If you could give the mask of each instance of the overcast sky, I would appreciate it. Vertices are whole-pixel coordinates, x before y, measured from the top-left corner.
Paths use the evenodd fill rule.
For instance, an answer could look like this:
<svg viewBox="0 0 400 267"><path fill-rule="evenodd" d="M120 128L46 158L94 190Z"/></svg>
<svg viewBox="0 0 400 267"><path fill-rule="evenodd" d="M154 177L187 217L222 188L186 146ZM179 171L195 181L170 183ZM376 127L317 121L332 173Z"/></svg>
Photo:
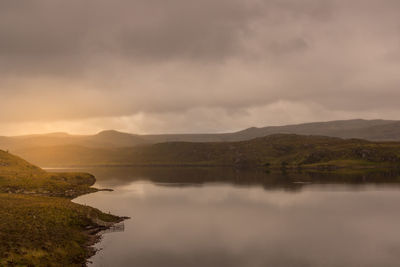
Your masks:
<svg viewBox="0 0 400 267"><path fill-rule="evenodd" d="M107 128L138 133L205 132L223 132L250 127L355 118L373 118L400 119L400 1L396 0L142 0L0 0L0 135L63 131L74 133L93 133Z"/></svg>

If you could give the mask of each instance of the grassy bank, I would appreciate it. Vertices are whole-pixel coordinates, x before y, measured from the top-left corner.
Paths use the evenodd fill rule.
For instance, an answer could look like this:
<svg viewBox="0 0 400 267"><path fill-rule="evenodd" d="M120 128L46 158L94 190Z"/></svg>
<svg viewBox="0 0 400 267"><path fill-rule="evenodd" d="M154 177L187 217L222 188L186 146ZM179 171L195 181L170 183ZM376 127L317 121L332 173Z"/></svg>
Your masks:
<svg viewBox="0 0 400 267"><path fill-rule="evenodd" d="M0 237L0 266L81 266L90 255L91 257L91 252L85 247L90 243L91 237L86 230L95 226L93 222L95 217L104 221L118 221L119 218L111 215L105 214L98 210L89 207L76 204L67 199L62 198L31 196L16 194L0 194Z"/></svg>
<svg viewBox="0 0 400 267"><path fill-rule="evenodd" d="M89 186L94 185L95 179L92 175L83 173L49 173L19 158L0 150L0 266L82 266L93 253L89 246L93 241L96 233L109 223L118 222L123 218L103 213L97 209L73 203L69 200L80 195L97 191ZM103 226L99 225L101 221Z"/></svg>

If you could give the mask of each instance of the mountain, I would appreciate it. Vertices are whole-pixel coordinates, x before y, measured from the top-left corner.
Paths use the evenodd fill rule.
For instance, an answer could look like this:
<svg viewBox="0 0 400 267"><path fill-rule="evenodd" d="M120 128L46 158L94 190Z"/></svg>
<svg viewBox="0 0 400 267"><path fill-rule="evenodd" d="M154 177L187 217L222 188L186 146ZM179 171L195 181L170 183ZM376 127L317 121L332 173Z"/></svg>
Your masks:
<svg viewBox="0 0 400 267"><path fill-rule="evenodd" d="M293 125L258 128L251 128L235 133L235 138L244 140L278 133L296 134L303 135L316 135L346 138L356 138L374 141L395 141L400 140L400 121L380 120L365 120L357 119L355 120L347 120L324 122L307 123L303 124Z"/></svg>
<svg viewBox="0 0 400 267"><path fill-rule="evenodd" d="M240 131L231 133L211 134L171 134L149 135L139 135L119 132L112 130L104 131L94 135L70 135L66 133L56 133L40 135L31 135L12 137L0 137L0 148L25 156L29 159L35 161L30 155L43 153L47 150L52 151L56 147L63 147L67 150L80 149L83 147L90 149L113 149L132 147L158 143L171 142L231 142L244 141L275 134L289 134L326 136L344 138L355 138L373 141L400 141L400 121L384 120L348 120L310 123L282 126L272 126L260 128L253 127Z"/></svg>
<svg viewBox="0 0 400 267"><path fill-rule="evenodd" d="M23 149L27 149L39 147L45 147L67 145L74 145L90 147L103 147L107 148L112 147L126 147L149 143L148 141L138 135L118 132L116 131L110 130L108 131L103 131L95 135L71 135L64 133L55 133L39 135L31 135L11 137L0 137L0 148L7 150L16 151Z"/></svg>
<svg viewBox="0 0 400 267"><path fill-rule="evenodd" d="M399 165L400 159L400 142L374 142L357 139L347 139L319 136L310 136L287 134L276 134L268 136L245 141L231 142L169 142L121 148L93 148L78 146L63 146L45 147L38 149L27 150L21 155L35 163L44 166L51 166L108 165L164 166L225 166L248 167L254 166L281 167L302 167L306 168L326 166L330 168L351 167L373 167L387 165Z"/></svg>
<svg viewBox="0 0 400 267"><path fill-rule="evenodd" d="M386 120L367 120L358 119L354 120L347 120L309 123L293 125L279 126L271 126L259 128L253 127L240 131L231 133L211 134L173 134L139 135L119 132L112 130L104 131L94 135L70 135L66 133L57 133L38 135L31 135L12 137L0 137L0 148L12 150L24 148L66 145L75 145L99 148L120 147L126 147L153 143L172 142L178 141L189 142L219 142L242 141L273 134L284 133L288 134L311 135L318 135L345 138L357 138L375 141L400 141L400 121Z"/></svg>
<svg viewBox="0 0 400 267"><path fill-rule="evenodd" d="M281 133L305 135L318 135L345 138L357 138L375 141L400 141L400 121L384 120L367 120L358 119L354 120L347 120L324 122L307 123L303 124L280 126L271 126L259 128L253 127L240 131L232 133L214 134L181 134L159 135L148 135L142 137L152 142L170 142L175 141L198 142L240 141L247 140L268 135Z"/></svg>
<svg viewBox="0 0 400 267"><path fill-rule="evenodd" d="M126 133L119 132L114 130L106 130L108 131L103 131L95 135L91 136L87 136L81 139L78 144L85 144L85 145L89 144L90 147L126 147L150 143L142 137L138 135Z"/></svg>

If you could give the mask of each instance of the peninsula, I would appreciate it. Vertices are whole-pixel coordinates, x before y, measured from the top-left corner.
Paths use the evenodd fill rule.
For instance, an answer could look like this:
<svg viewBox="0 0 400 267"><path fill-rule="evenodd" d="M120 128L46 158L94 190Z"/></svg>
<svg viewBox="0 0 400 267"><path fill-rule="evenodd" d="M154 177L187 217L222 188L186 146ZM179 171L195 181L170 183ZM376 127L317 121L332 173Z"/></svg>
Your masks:
<svg viewBox="0 0 400 267"><path fill-rule="evenodd" d="M29 163L24 160L5 151L0 150L0 266L80 266L85 265L86 261L95 251L90 246L98 239L97 235L99 231L106 228L114 223L120 222L124 218L104 213L94 208L73 203L71 199L81 195L98 191L91 187L95 181L94 176L86 173L49 173Z"/></svg>

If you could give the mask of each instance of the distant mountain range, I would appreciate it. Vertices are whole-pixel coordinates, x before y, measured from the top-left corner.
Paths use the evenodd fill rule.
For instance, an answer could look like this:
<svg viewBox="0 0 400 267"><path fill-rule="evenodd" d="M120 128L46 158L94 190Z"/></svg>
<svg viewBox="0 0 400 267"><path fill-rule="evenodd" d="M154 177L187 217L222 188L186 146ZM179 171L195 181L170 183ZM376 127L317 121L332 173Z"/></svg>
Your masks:
<svg viewBox="0 0 400 267"><path fill-rule="evenodd" d="M387 162L386 156L380 149L386 143L377 143L381 141L400 141L400 121L376 120L347 120L341 121L320 122L282 126L275 126L260 128L250 128L239 132L218 134L177 134L155 135L140 135L110 131L104 131L94 135L71 135L64 133L58 133L9 137L0 137L0 149L8 150L40 166L73 165L107 165L111 164L164 165L183 165L187 164L236 165L248 162L258 165L268 162L277 165L286 160L294 164L303 164L303 160L311 155L318 156L317 162L313 158L312 163L346 159L346 160L363 159L353 153L358 146L379 146L378 150L367 148L370 154L372 150L385 159L380 161ZM350 146L337 152L335 146L347 144L344 139L363 139L371 141L349 140ZM393 157L397 160L398 148L400 143L387 143L389 151L395 147ZM329 144L328 150L319 151L321 142ZM307 154L302 155L302 150L308 150ZM303 147L304 144L309 144L311 148ZM320 138L326 135L326 139Z"/></svg>
<svg viewBox="0 0 400 267"><path fill-rule="evenodd" d="M89 166L93 165L140 166L230 166L247 168L251 167L286 168L322 168L326 169L349 168L370 168L394 166L400 167L400 142L374 142L357 139L344 139L332 137L286 134L276 134L244 141L230 142L167 142L154 144L140 145L133 147L95 148L73 145L42 147L36 147L19 150L18 154L41 166Z"/></svg>
<svg viewBox="0 0 400 267"><path fill-rule="evenodd" d="M285 134L314 135L336 137L348 139L349 138L355 138L373 141L400 141L400 121L386 120L368 120L357 119L353 120L346 120L308 123L282 126L271 126L259 128L255 127L232 133L214 134L181 134L159 135L146 135L142 136L145 140L153 142L168 142L175 141L198 142L212 142L243 141L274 134Z"/></svg>
<svg viewBox="0 0 400 267"><path fill-rule="evenodd" d="M83 146L91 148L107 148L130 147L139 145L169 142L229 142L249 140L259 137L275 134L287 134L314 135L345 138L356 138L374 141L400 141L400 121L386 120L365 120L357 119L355 120L348 120L310 123L282 126L272 126L259 128L253 127L240 131L231 133L211 134L169 134L147 135L140 135L120 132L112 130L101 132L95 135L70 135L66 133L57 133L38 135L32 135L12 137L0 137L0 148L15 151L30 149L37 147L61 146L70 145Z"/></svg>

